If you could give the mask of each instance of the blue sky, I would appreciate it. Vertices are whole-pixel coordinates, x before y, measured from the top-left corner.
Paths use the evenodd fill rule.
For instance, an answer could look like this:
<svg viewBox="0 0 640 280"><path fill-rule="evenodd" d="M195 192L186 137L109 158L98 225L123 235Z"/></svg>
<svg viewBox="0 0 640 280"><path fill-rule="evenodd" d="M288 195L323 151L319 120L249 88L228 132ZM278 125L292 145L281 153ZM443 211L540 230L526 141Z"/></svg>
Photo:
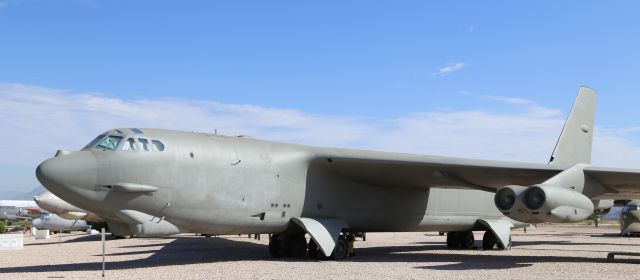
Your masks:
<svg viewBox="0 0 640 280"><path fill-rule="evenodd" d="M446 146L436 149L391 140L401 136L388 136L388 146L359 138L371 136L370 130L385 129L412 134L396 126L389 128L390 122L438 113L452 117L461 112L484 112L493 117L519 117L552 112L550 128L555 129L566 114L580 85L589 85L600 92L597 124L611 136L635 149L640 145L640 123L637 110L640 100L635 88L640 66L640 3L633 1L599 2L569 1L384 1L111 1L70 0L0 0L0 98L7 102L3 119L16 119L15 123L3 122L4 130L30 137L37 137L37 126L26 129L25 111L64 117L56 120L65 123L78 116L72 107L62 112L50 106L30 107L46 96L72 103L84 94L104 99L108 109L126 108L135 114L146 102L176 100L187 110L201 110L208 116L196 125L166 119L162 124L149 119L139 124L187 130L226 127L216 121L222 111L227 117L244 118L247 111L230 105L257 106L252 108L287 115L293 111L303 122L348 135L353 128L356 136L314 139L311 132L296 126L279 125L283 120L273 117L272 122L263 126L242 122L235 128L227 127L232 133L252 132L263 138L326 146L331 145L424 153L448 153ZM38 184L32 177L32 168L47 155L44 150L21 163L0 162L0 175L21 174L0 185L0 190L28 188ZM72 127L86 129L76 142L49 140L49 154L62 144L80 145L111 125L133 126L136 120L111 113L114 118L99 125L75 122ZM625 157L610 160L603 147L601 161L625 166ZM409 136L428 144L430 134ZM516 145L510 153L494 155L500 159L510 159L508 154L517 154ZM423 131L455 137L466 133L448 134L435 130ZM220 107L207 107L200 102L217 102ZM554 129L542 141L553 142ZM536 160L521 153L515 159ZM493 158L492 154L471 154L478 157ZM478 125L466 122L471 130Z"/></svg>

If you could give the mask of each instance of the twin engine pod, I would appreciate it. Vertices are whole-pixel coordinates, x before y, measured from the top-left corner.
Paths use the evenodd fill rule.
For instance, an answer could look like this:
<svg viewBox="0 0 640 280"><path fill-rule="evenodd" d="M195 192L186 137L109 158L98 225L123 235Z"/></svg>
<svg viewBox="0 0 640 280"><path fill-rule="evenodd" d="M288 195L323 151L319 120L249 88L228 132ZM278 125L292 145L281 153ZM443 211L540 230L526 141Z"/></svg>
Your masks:
<svg viewBox="0 0 640 280"><path fill-rule="evenodd" d="M582 194L572 190L560 187L548 185L536 185L529 187L517 186L513 185L501 188L494 197L494 201L496 206L503 214L512 219L526 223L555 222L575 222L583 220L587 218L593 213L594 205L590 199Z"/></svg>

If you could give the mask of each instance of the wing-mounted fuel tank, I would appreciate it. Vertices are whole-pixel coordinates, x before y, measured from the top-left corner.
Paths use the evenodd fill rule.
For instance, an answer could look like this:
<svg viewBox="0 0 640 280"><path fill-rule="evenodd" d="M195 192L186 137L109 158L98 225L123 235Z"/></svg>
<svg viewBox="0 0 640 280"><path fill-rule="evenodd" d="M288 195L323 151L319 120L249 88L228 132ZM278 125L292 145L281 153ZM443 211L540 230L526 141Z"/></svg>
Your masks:
<svg viewBox="0 0 640 280"><path fill-rule="evenodd" d="M502 213L508 217L521 222L529 223L552 222L574 222L583 220L589 217L594 211L594 205L592 201L582 193L585 187L585 179L583 168L587 165L579 164L560 173L541 184L535 185L529 187L517 186L507 186L500 189L495 195L494 200L496 206Z"/></svg>

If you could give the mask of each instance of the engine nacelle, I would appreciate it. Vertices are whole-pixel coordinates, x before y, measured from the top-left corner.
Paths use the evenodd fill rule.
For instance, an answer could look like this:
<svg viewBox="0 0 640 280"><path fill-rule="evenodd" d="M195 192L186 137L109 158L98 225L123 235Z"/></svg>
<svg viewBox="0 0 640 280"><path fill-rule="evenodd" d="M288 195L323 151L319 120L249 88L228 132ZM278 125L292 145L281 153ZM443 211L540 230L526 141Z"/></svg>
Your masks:
<svg viewBox="0 0 640 280"><path fill-rule="evenodd" d="M589 217L594 212L594 204L589 198L580 193L569 189L548 185L537 185L526 188L521 186L507 186L499 190L494 197L494 201L497 207L505 216L518 221L526 223L554 222L575 222L583 220Z"/></svg>
<svg viewBox="0 0 640 280"><path fill-rule="evenodd" d="M540 222L575 222L584 220L593 214L594 208L593 202L586 196L570 189L547 185L538 185L527 188L522 194L522 201L525 206L534 219Z"/></svg>
<svg viewBox="0 0 640 280"><path fill-rule="evenodd" d="M527 188L522 186L513 185L509 185L499 189L494 198L494 202L499 211L500 211L506 216L514 220L522 222L526 222L530 219L530 215L528 211L522 202L521 198L522 194Z"/></svg>

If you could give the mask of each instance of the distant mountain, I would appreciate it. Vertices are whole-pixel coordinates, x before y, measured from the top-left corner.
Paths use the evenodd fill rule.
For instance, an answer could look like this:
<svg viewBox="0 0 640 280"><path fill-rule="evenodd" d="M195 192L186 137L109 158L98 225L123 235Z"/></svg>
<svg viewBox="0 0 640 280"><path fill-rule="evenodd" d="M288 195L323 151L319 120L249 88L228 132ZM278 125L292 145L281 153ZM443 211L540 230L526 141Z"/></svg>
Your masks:
<svg viewBox="0 0 640 280"><path fill-rule="evenodd" d="M10 200L17 196L21 195L21 193L17 191L1 191L0 194L0 200Z"/></svg>
<svg viewBox="0 0 640 280"><path fill-rule="evenodd" d="M5 197L10 197L7 199L16 200L32 200L34 196L39 195L48 190L41 186L39 187L34 189L29 192L25 193L19 193L17 192L12 195L14 196L2 196Z"/></svg>

